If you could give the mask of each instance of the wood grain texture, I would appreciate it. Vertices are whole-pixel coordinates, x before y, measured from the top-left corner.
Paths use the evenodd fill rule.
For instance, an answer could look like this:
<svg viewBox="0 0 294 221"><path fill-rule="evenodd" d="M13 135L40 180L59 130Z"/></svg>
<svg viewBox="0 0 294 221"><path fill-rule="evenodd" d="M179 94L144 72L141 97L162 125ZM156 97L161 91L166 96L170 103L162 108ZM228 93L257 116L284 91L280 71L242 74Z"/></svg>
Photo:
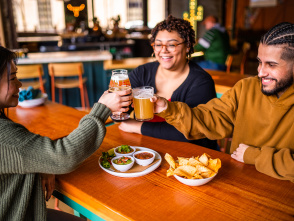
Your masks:
<svg viewBox="0 0 294 221"><path fill-rule="evenodd" d="M54 140L68 135L72 131L77 127L80 120L87 112L77 110L71 107L49 101L46 101L44 105L39 106L31 108L23 108L18 106L14 108L8 108L8 117L14 121L20 123L26 127L32 132L48 137Z"/></svg>
<svg viewBox="0 0 294 221"><path fill-rule="evenodd" d="M139 57L135 58L129 58L118 60L105 60L103 65L104 69L104 70L121 69L134 69L138 67L139 65L143 65L143 64L156 61L156 58L152 57Z"/></svg>
<svg viewBox="0 0 294 221"><path fill-rule="evenodd" d="M242 75L238 73L227 73L223 71L219 71L206 69L204 70L209 73L212 77L213 81L214 79L215 85L217 85L231 87L232 87L240 80L244 78L250 77L253 75Z"/></svg>
<svg viewBox="0 0 294 221"><path fill-rule="evenodd" d="M60 192L77 201L83 206L107 220L195 220L293 220L294 214L294 184L288 181L277 180L256 171L255 167L238 162L231 158L230 155L187 143L158 139L146 136L119 131L117 124L107 127L106 136L100 148L74 171L68 174L57 176L57 188ZM98 165L98 159L102 152L122 144L126 144L154 149L163 157L167 152L174 157L180 156L185 157L197 156L207 152L212 158L220 158L222 167L216 177L206 185L195 187L186 186L178 181L173 177L166 177L166 172L169 167L168 163L163 159L161 166L151 173L142 177L130 178L122 178L111 175L102 170ZM32 131L52 137L63 137L70 128L75 128L84 113L62 105L51 103L37 108L27 109L15 108L10 111L10 117L19 122L24 124ZM35 119L44 119L41 123L25 120L30 118ZM50 131L54 129L54 135Z"/></svg>

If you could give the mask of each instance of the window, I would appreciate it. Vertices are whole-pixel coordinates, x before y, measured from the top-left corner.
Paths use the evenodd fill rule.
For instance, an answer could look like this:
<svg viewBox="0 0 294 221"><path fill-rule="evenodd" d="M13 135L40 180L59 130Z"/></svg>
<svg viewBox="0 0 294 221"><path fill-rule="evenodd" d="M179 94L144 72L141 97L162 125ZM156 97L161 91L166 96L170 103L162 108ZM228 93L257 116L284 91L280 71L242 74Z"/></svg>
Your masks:
<svg viewBox="0 0 294 221"><path fill-rule="evenodd" d="M116 18L120 14L120 27L125 28L138 27L143 26L143 4L142 0L94 0L94 16L98 18L101 28L112 28L113 24L112 22L112 18ZM148 24L149 28L153 28L158 22L162 21L165 17L165 0L148 0Z"/></svg>
<svg viewBox="0 0 294 221"><path fill-rule="evenodd" d="M41 31L39 30L46 31L52 31L54 28L60 31L64 30L65 26L64 11L63 1L57 0L13 0L14 12L15 21L16 27L18 32L24 32Z"/></svg>

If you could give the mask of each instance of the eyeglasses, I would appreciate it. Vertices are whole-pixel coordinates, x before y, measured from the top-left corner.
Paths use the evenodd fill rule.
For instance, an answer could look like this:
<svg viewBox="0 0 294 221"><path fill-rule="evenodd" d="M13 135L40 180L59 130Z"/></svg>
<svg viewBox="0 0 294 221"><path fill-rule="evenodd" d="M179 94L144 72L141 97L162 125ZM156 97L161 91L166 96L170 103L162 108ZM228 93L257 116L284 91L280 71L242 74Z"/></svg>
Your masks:
<svg viewBox="0 0 294 221"><path fill-rule="evenodd" d="M154 51L159 52L163 49L164 46L166 49L167 50L170 52L174 52L177 46L182 44L186 42L185 41L177 44L171 43L170 43L166 45L159 43L152 43L151 46L153 47Z"/></svg>

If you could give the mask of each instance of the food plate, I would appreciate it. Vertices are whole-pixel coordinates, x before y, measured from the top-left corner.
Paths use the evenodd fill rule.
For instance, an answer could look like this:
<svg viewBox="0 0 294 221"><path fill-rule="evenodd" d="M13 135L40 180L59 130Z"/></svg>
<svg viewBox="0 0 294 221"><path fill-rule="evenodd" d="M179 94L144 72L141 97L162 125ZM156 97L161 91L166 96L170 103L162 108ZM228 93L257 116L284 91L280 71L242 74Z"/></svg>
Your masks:
<svg viewBox="0 0 294 221"><path fill-rule="evenodd" d="M46 93L43 93L41 97L36 99L29 100L25 100L21 102L18 102L18 106L24 107L25 108L29 108L38 106L44 104L44 103L46 100L48 96Z"/></svg>
<svg viewBox="0 0 294 221"><path fill-rule="evenodd" d="M99 158L98 163L101 168L102 169L108 173L115 176L122 177L138 177L146 175L149 173L150 173L156 169L161 165L162 158L161 158L160 154L153 150L148 148L135 146L131 146L137 149L135 150L138 151L144 150L148 151L151 151L155 153L155 160L158 159L158 161L154 164L151 166L147 168L143 171L139 172L129 173L116 172L110 168L105 168L101 165L100 160L101 157Z"/></svg>

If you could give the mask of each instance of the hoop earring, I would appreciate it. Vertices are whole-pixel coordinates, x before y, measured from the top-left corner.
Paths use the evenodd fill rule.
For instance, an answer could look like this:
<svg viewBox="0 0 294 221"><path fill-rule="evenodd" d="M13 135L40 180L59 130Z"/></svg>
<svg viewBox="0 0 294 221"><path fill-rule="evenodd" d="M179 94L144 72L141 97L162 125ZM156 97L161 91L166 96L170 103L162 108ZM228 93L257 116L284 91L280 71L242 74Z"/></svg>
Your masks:
<svg viewBox="0 0 294 221"><path fill-rule="evenodd" d="M191 54L187 54L186 59L188 63L189 63L189 62L191 59Z"/></svg>

